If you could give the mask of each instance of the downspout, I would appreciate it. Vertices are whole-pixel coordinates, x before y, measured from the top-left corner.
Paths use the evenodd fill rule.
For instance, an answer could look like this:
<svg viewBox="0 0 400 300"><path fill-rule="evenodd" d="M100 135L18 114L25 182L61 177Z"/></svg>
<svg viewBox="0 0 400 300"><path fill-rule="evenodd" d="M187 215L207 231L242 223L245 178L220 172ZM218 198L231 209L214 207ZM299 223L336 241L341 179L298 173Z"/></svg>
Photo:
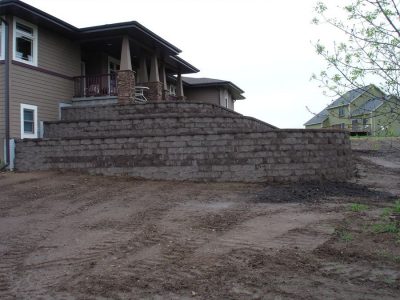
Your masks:
<svg viewBox="0 0 400 300"><path fill-rule="evenodd" d="M4 169L10 165L10 131L9 108L9 81L10 83L9 76L9 23L1 16L1 21L5 27L5 41L4 45L5 53L5 60L4 83L4 106L5 124L5 128L6 150L6 159L5 166L1 169Z"/></svg>

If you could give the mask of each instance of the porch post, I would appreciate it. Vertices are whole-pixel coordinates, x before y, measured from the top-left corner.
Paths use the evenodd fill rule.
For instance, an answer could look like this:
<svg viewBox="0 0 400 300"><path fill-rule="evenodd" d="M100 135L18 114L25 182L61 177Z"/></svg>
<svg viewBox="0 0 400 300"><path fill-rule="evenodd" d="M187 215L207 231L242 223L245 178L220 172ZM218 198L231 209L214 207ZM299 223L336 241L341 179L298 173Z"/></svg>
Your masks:
<svg viewBox="0 0 400 300"><path fill-rule="evenodd" d="M168 88L166 75L165 68L165 64L163 61L160 66L160 79L163 85L163 98L164 100L168 100L168 96L169 96L168 92Z"/></svg>
<svg viewBox="0 0 400 300"><path fill-rule="evenodd" d="M157 54L153 54L151 58L150 71L150 79L145 82L142 81L141 85L148 87L149 89L146 94L146 98L150 101L161 101L163 97L163 85L160 81L159 71L158 60ZM144 66L143 69L143 74L144 78L148 78L147 71L147 67L145 67L146 61L144 60L142 64ZM140 78L142 79L142 74Z"/></svg>
<svg viewBox="0 0 400 300"><path fill-rule="evenodd" d="M120 69L123 70L132 70L131 58L130 49L129 40L127 36L124 36L122 43L121 55L120 64Z"/></svg>
<svg viewBox="0 0 400 300"><path fill-rule="evenodd" d="M139 75L140 83L145 83L149 81L148 76L147 65L146 61L146 57L142 57L140 58L139 67Z"/></svg>
<svg viewBox="0 0 400 300"><path fill-rule="evenodd" d="M150 82L158 82L160 81L159 74L158 63L158 59L156 55L153 55L151 59L150 74Z"/></svg>
<svg viewBox="0 0 400 300"><path fill-rule="evenodd" d="M184 100L184 94L183 90L182 77L180 71L177 76L177 92L176 90L177 95L177 99L180 100Z"/></svg>
<svg viewBox="0 0 400 300"><path fill-rule="evenodd" d="M127 104L134 100L135 92L135 77L134 72L132 69L130 48L129 44L129 40L127 36L124 36L122 41L121 54L121 60L120 69L117 73L117 80L118 102L120 104Z"/></svg>

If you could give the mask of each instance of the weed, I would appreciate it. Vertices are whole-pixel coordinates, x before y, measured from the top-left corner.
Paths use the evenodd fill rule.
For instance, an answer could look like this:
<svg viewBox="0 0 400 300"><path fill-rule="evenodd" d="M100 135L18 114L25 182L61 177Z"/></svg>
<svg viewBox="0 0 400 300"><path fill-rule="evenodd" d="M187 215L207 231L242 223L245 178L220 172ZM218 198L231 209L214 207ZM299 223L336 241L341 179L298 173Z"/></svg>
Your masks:
<svg viewBox="0 0 400 300"><path fill-rule="evenodd" d="M400 213L400 200L397 200L394 205L393 210L393 212Z"/></svg>
<svg viewBox="0 0 400 300"><path fill-rule="evenodd" d="M385 219L391 215L393 211L393 209L389 207L385 207L387 208L384 208L381 214L381 217L385 218Z"/></svg>
<svg viewBox="0 0 400 300"><path fill-rule="evenodd" d="M349 232L345 231L341 231L340 233L339 231L339 237L342 241L349 242L353 240L353 236Z"/></svg>
<svg viewBox="0 0 400 300"><path fill-rule="evenodd" d="M400 231L395 222L388 222L384 223L377 223L373 225L373 229L375 233L397 233Z"/></svg>
<svg viewBox="0 0 400 300"><path fill-rule="evenodd" d="M386 277L384 280L385 283L389 285L392 285L396 283L396 279L390 277Z"/></svg>
<svg viewBox="0 0 400 300"><path fill-rule="evenodd" d="M359 212L364 211L368 209L368 206L367 205L354 203L350 205L349 209L354 212Z"/></svg>

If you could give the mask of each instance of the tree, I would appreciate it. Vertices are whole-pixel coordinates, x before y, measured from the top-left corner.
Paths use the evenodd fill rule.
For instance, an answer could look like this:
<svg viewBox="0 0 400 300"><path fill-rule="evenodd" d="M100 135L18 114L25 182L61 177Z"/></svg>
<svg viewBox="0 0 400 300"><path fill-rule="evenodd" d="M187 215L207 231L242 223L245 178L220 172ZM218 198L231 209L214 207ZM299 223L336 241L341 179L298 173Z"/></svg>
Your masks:
<svg viewBox="0 0 400 300"><path fill-rule="evenodd" d="M346 91L356 88L361 88L371 83L375 85L388 95L393 95L392 100L390 112L400 117L400 105L398 99L400 95L400 1L390 0L349 0L349 4L342 7L344 13L342 18L329 16L330 11L325 3L319 1L315 8L316 16L312 23L319 25L326 23L343 33L343 41L333 43L333 47L329 48L318 41L315 45L316 52L327 62L326 70L321 71L318 75L314 74L312 78L320 82L320 86L324 89L324 93L330 95L343 95Z"/></svg>

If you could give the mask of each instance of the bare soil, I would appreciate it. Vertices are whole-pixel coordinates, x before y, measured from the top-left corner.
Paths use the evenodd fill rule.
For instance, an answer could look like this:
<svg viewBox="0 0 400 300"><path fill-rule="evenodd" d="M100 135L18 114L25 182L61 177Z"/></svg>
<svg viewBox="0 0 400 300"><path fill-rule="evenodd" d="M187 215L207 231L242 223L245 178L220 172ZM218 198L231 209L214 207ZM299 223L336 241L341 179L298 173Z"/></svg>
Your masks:
<svg viewBox="0 0 400 300"><path fill-rule="evenodd" d="M116 178L45 172L0 174L0 299L294 299L400 299L400 237L396 223L390 219L395 201L400 198L400 150L392 148L400 145L397 139L389 148L384 141L378 141L379 147L370 141L364 139L354 141L354 158L357 170L356 178L346 183L282 185L140 181L127 178Z"/></svg>

